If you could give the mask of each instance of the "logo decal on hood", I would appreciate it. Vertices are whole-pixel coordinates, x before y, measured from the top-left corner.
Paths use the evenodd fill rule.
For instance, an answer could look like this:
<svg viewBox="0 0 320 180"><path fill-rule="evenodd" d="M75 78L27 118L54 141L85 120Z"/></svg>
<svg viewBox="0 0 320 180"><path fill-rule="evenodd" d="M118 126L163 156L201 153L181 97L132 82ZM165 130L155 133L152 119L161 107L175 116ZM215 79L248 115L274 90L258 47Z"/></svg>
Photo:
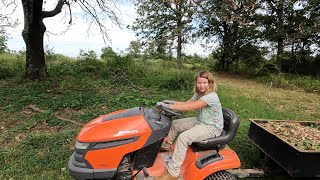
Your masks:
<svg viewBox="0 0 320 180"><path fill-rule="evenodd" d="M125 131L119 131L117 135L116 136L126 135L127 134L135 134L139 132L138 130L127 130Z"/></svg>

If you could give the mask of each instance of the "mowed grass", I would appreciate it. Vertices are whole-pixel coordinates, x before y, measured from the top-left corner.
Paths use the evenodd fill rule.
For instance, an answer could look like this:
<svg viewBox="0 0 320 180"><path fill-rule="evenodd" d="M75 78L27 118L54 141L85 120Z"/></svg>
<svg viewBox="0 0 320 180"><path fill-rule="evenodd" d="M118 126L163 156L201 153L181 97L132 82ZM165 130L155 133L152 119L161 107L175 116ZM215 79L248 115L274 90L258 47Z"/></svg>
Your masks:
<svg viewBox="0 0 320 180"><path fill-rule="evenodd" d="M171 68L167 70L160 67L143 67L137 70L131 70L127 75L115 77L109 74L107 69L103 70L100 63L84 63L81 70L77 69L75 62L64 62L60 64L49 65L48 70L51 75L47 80L32 82L24 82L19 75L0 80L0 170L0 179L72 179L69 175L67 165L69 158L72 153L77 133L82 126L61 120L57 116L84 124L100 115L118 110L140 106L147 107L153 107L156 102L164 99L187 100L192 96L192 78L196 70L178 70ZM222 74L217 74L218 84L218 93L223 106L232 109L239 115L241 122L239 130L235 139L229 146L237 152L241 160L242 168L253 168L258 164L259 152L248 140L249 118L272 119L308 120L320 120L320 99L319 95L298 90L272 89L269 99L269 85L260 83L230 75ZM35 110L29 107L36 107L42 111Z"/></svg>

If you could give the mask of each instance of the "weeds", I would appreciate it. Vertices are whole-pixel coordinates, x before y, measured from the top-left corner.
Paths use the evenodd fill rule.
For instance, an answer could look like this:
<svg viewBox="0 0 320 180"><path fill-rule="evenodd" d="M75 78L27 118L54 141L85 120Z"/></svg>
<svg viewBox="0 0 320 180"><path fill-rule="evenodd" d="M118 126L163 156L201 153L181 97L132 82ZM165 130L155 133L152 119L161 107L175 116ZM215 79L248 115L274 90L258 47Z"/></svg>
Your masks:
<svg viewBox="0 0 320 180"><path fill-rule="evenodd" d="M289 89L292 89L301 88L308 92L311 92L320 93L320 77L295 75L285 74L277 74L279 75L274 74L270 74L265 76L259 77L257 78L259 82L269 83L272 81L275 86L278 87Z"/></svg>

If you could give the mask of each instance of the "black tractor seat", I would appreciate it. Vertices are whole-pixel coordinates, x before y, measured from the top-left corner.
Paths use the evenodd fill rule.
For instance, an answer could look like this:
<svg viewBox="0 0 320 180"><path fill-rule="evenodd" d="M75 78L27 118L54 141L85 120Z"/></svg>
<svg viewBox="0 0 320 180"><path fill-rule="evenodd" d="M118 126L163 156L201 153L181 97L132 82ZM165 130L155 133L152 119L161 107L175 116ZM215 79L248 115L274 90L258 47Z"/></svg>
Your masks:
<svg viewBox="0 0 320 180"><path fill-rule="evenodd" d="M199 142L195 142L190 145L191 149L195 152L209 150L214 150L218 151L223 148L233 140L237 132L240 122L240 121L236 113L231 110L226 108L222 108L224 121L224 127L223 131L221 135L217 137L209 139Z"/></svg>

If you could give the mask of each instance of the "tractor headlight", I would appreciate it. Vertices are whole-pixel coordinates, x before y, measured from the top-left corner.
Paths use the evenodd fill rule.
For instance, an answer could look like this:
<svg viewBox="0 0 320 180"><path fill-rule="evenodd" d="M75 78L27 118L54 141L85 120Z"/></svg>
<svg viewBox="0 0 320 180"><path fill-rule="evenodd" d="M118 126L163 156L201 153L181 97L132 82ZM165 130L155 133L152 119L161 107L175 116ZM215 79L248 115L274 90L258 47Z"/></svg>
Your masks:
<svg viewBox="0 0 320 180"><path fill-rule="evenodd" d="M89 144L90 143L83 143L76 141L75 147L76 149L80 149L83 150L88 148Z"/></svg>

